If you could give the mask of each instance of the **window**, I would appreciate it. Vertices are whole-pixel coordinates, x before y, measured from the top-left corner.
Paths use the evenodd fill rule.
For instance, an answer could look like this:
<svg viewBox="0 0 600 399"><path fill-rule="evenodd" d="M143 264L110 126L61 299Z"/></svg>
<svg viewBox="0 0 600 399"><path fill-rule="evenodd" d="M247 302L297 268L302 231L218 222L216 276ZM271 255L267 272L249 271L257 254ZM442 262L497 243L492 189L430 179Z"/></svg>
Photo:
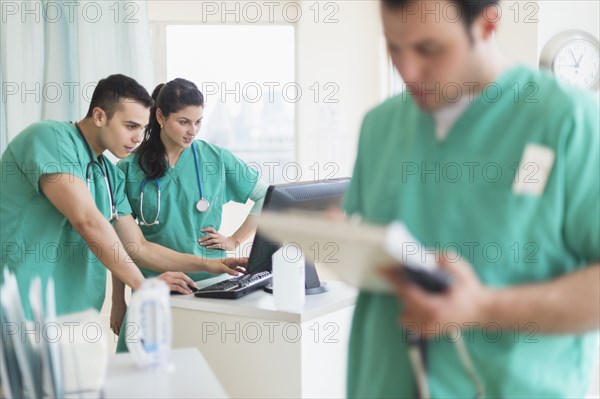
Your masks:
<svg viewBox="0 0 600 399"><path fill-rule="evenodd" d="M294 27L287 25L250 26L212 25L166 25L166 71L168 80L180 77L193 81L197 84L205 96L205 106L203 124L198 137L212 143L229 149L248 163L260 169L264 181L268 183L281 183L282 170L288 162L295 162L295 48Z"/></svg>

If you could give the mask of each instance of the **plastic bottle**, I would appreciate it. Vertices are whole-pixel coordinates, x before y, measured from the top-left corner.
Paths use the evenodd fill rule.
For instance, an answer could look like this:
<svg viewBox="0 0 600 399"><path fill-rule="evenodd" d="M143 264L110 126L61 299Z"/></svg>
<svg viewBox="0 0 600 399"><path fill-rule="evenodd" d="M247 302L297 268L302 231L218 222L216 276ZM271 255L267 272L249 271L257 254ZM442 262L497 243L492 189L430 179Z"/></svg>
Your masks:
<svg viewBox="0 0 600 399"><path fill-rule="evenodd" d="M296 311L303 307L305 300L305 257L300 248L294 244L286 244L272 255L273 275L273 293L275 306L278 310L289 311Z"/></svg>
<svg viewBox="0 0 600 399"><path fill-rule="evenodd" d="M142 367L163 368L167 366L172 344L172 324L169 300L169 289L166 283L157 279L150 279L145 281L139 289L133 293L131 303L128 310L128 328L133 328L134 333L126 337L126 344L136 363Z"/></svg>

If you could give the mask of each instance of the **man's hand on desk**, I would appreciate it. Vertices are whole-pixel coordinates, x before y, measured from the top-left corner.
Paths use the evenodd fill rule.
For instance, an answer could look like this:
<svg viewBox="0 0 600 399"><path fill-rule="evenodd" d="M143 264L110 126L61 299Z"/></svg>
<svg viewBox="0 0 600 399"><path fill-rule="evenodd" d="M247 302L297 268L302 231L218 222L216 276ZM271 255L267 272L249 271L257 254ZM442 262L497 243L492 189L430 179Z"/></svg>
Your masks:
<svg viewBox="0 0 600 399"><path fill-rule="evenodd" d="M156 278L164 281L168 285L170 290L178 293L187 295L194 293L190 287L195 287L194 281L183 272L164 272Z"/></svg>

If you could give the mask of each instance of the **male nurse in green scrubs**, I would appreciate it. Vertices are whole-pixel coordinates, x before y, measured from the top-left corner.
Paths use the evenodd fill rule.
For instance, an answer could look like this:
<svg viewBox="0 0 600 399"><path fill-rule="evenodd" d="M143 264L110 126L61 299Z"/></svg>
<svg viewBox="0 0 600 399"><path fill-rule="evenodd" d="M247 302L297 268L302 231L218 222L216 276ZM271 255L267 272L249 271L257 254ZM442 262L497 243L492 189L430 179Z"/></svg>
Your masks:
<svg viewBox="0 0 600 399"><path fill-rule="evenodd" d="M58 314L80 311L92 307L99 310L105 298L106 268L133 289L137 289L145 279L136 264L159 272L174 271L159 276L174 290L184 293L192 293L188 286L194 282L182 272L202 271L236 274L236 268L243 260L212 260L179 253L146 241L131 215L131 209L124 193L124 179L122 173L102 155L106 149L119 158L126 158L141 140L141 130L148 122L152 100L147 91L134 80L123 75L112 75L99 81L94 91L88 113L85 118L77 123L50 121L39 122L28 127L10 142L0 161L2 181L2 190L0 194L1 250L2 264L16 275L21 297L27 316L31 316L28 298L30 281L39 275L45 285L49 278L54 278L56 294L56 310Z"/></svg>
<svg viewBox="0 0 600 399"><path fill-rule="evenodd" d="M598 358L598 330L600 323L600 152L598 104L591 94L561 84L548 74L510 63L497 48L493 36L501 13L496 1L381 1L384 32L392 60L409 92L390 99L368 113L363 122L353 180L344 205L348 214L359 214L367 221L383 225L399 219L455 279L448 293L434 295L424 291L390 271L382 273L390 280L394 295L361 292L356 306L350 343L348 397L414 398L419 396L407 344L408 329L425 340L425 386L432 398L474 398L479 387L490 398L584 398ZM466 353L456 352L459 337L466 347ZM472 362L472 367L461 356L465 354Z"/></svg>

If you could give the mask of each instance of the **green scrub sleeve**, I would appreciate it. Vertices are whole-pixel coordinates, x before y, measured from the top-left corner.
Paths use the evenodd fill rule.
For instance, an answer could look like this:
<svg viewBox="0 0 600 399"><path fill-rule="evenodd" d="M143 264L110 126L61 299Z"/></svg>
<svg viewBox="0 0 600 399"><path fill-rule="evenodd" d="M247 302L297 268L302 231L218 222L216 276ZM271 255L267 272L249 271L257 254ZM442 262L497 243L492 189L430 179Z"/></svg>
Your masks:
<svg viewBox="0 0 600 399"><path fill-rule="evenodd" d="M249 199L255 202L250 211L250 215L256 216L260 214L264 202L265 196L269 186L265 183L260 180L258 180L253 190L250 194Z"/></svg>
<svg viewBox="0 0 600 399"><path fill-rule="evenodd" d="M232 153L224 149L222 156L223 162L225 166L225 203L231 201L239 203L246 203L259 178L258 172Z"/></svg>
<svg viewBox="0 0 600 399"><path fill-rule="evenodd" d="M17 161L12 167L19 169L37 193L42 194L39 183L40 178L46 174L66 174L78 177L85 181L79 162L80 157L87 159L88 153L77 154L77 150L67 135L59 134L60 130L67 128L65 124L41 122L28 127L15 142L10 150Z"/></svg>
<svg viewBox="0 0 600 399"><path fill-rule="evenodd" d="M591 100L579 104L573 113L573 127L566 147L566 161L568 165L565 180L566 187L565 194L565 238L568 246L586 264L598 262L600 258L600 180L599 176L600 166L600 133L597 101Z"/></svg>

